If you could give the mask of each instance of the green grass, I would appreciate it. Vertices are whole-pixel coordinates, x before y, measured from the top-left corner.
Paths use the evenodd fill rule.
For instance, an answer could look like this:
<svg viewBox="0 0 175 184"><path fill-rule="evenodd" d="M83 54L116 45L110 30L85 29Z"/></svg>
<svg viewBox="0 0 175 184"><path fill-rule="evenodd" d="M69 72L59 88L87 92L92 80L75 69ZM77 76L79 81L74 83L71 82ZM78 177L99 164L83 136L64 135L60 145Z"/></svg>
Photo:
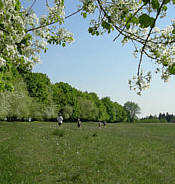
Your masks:
<svg viewBox="0 0 175 184"><path fill-rule="evenodd" d="M65 123L59 128L56 123L51 122L17 123L0 122L0 184L175 184L175 124L121 124L108 124L106 128L98 128L98 124L94 123L82 123L82 128L77 128L76 123Z"/></svg>

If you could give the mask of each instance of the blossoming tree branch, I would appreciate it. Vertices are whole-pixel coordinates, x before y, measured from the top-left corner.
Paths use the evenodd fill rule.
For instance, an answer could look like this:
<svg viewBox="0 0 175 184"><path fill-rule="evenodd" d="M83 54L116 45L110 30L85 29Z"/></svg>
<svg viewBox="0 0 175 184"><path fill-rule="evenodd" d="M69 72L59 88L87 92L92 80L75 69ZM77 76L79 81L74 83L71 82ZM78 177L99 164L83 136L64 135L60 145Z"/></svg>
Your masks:
<svg viewBox="0 0 175 184"><path fill-rule="evenodd" d="M160 19L166 18L169 6L175 6L175 0L77 0L78 7L75 11L68 15L65 14L64 0L42 0L43 5L47 11L44 15L38 16L34 9L35 5L39 0L30 0L27 7L23 0L0 0L0 71L0 91L7 90L12 90L12 87L8 81L6 74L15 67L23 67L26 69L31 69L34 64L40 61L39 55L42 50L45 52L47 51L47 44L53 44L65 46L73 41L73 34L63 28L65 20L78 13L85 18L90 14L94 14L95 18L91 21L88 32L93 35L100 36L107 32L107 33L116 32L115 42L121 36L123 44L132 43L134 47L133 53L138 59L138 67L136 76L131 80L129 80L130 88L136 90L138 94L144 89L149 86L151 79L151 72L144 73L142 67L142 62L144 55L156 63L156 67L155 72L160 72L163 80L167 81L169 77L175 73L175 20L172 20L169 25L162 27L157 26Z"/></svg>

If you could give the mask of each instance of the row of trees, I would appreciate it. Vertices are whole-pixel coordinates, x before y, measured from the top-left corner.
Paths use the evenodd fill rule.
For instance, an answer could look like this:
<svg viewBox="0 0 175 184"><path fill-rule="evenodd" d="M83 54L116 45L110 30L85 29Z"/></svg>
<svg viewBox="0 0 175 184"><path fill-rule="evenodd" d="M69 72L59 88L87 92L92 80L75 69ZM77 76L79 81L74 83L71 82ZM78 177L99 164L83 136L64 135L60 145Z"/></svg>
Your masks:
<svg viewBox="0 0 175 184"><path fill-rule="evenodd" d="M128 102L123 106L116 102L111 101L110 97L99 98L96 93L91 92L91 93L79 91L68 84L61 82L53 84L50 81L50 80L46 74L38 73L34 73L27 69L22 68L17 65L13 68L13 72L9 73L5 76L12 81L14 88L14 92L7 91L0 93L0 118L3 119L8 118L6 119L10 121L19 120L26 120L30 117L34 120L53 120L57 117L58 113L62 113L65 120L75 120L78 118L85 120L100 121L117 122L128 121L132 121L135 119L137 112L135 113L131 107L133 102Z"/></svg>
<svg viewBox="0 0 175 184"><path fill-rule="evenodd" d="M154 122L159 122L157 123L164 122L175 122L175 115L171 114L170 115L167 111L167 113L159 113L158 117L157 115L152 116L154 115L150 115L141 119L141 122L151 123Z"/></svg>

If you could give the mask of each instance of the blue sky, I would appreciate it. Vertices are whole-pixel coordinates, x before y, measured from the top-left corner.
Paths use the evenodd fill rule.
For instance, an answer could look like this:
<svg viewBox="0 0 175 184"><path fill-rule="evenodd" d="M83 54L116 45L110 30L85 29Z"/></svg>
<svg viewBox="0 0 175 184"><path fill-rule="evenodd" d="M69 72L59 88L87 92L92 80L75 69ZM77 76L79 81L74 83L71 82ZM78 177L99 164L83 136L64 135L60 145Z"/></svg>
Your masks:
<svg viewBox="0 0 175 184"><path fill-rule="evenodd" d="M102 97L109 96L112 101L116 101L122 105L128 101L135 101L141 108L141 113L140 117L145 116L150 114L154 115L160 112L164 112L175 113L175 101L173 100L175 96L175 76L172 76L168 83L165 83L161 80L159 75L153 75L153 77L150 88L142 93L142 96L138 96L134 91L129 90L128 81L132 76L136 74L137 70L138 59L135 59L132 54L132 48L129 44L123 47L119 39L115 42L112 41L116 34L110 35L107 34L101 37L97 37L91 36L88 32L88 24L89 20L84 20L79 14L66 20L65 27L74 33L75 42L64 48L57 46L49 46L47 53L41 55L42 64L37 64L32 71L46 73L53 83L62 81L68 83L74 87L82 91L95 92L100 98ZM154 68L154 64L150 60L145 58L142 65L148 70L152 70ZM68 8L71 8L70 13L75 7L75 0L69 0Z"/></svg>

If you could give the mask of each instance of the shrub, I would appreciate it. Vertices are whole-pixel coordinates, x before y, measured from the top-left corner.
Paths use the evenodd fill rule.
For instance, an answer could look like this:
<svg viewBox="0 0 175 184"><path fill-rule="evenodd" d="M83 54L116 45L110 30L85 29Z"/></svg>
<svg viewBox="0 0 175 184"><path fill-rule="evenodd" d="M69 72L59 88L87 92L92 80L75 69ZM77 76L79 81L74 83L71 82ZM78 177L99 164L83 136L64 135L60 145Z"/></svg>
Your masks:
<svg viewBox="0 0 175 184"><path fill-rule="evenodd" d="M65 131L63 129L59 130L61 129L57 129L53 131L53 135L60 136L58 137L63 137L65 135Z"/></svg>

